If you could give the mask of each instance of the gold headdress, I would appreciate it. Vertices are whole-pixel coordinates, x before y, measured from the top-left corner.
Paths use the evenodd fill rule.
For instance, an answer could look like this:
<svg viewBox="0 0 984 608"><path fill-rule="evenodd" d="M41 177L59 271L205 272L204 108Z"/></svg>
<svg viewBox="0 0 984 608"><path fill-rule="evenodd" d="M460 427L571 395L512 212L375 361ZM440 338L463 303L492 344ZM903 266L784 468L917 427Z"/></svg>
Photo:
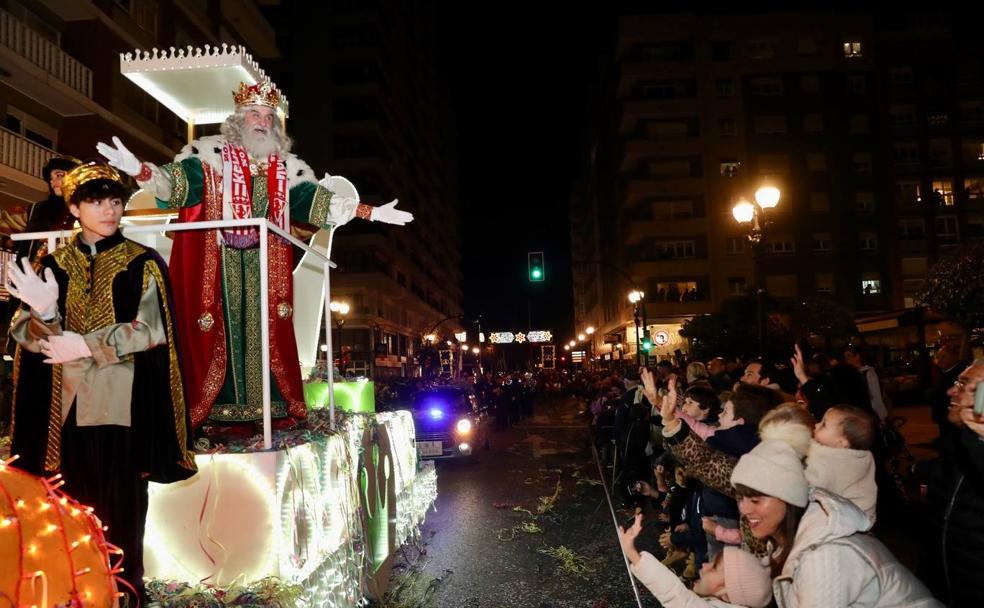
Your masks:
<svg viewBox="0 0 984 608"><path fill-rule="evenodd" d="M250 86L243 82L240 83L238 90L233 93L234 101L237 108L254 105L266 106L275 109L279 109L281 102L281 95L275 86L269 81L264 81L257 84Z"/></svg>
<svg viewBox="0 0 984 608"><path fill-rule="evenodd" d="M66 203L70 203L72 196L80 186L92 180L101 179L112 181L124 186L126 185L119 173L113 168L107 164L96 162L87 162L76 167L67 173L63 179L62 184L62 194Z"/></svg>

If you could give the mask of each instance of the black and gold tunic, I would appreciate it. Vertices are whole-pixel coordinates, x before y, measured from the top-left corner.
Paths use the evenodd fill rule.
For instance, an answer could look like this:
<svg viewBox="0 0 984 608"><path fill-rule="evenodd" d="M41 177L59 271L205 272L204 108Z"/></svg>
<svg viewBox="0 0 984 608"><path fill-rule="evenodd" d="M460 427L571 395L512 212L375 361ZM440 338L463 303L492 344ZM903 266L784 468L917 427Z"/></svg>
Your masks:
<svg viewBox="0 0 984 608"><path fill-rule="evenodd" d="M188 434L188 425L172 316L166 265L153 250L126 239L119 232L90 246L77 235L72 243L41 259L42 266L52 268L59 287L59 316L47 325L23 306L12 323L11 334L20 344L15 358L14 451L21 455L20 466L37 474L61 470L61 437L69 420L78 428L113 426L125 428L134 436L132 459L148 479L165 483L190 477L195 470ZM64 330L82 334L93 356L57 365L45 364L37 340Z"/></svg>

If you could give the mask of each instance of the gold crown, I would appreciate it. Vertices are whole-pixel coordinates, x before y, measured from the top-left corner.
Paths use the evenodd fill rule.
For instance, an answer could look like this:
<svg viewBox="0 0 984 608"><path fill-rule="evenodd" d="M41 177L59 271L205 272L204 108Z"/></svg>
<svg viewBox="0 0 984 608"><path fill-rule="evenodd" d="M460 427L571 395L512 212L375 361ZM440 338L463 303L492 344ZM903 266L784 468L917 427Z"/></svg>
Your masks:
<svg viewBox="0 0 984 608"><path fill-rule="evenodd" d="M238 90L233 93L234 101L237 108L245 106L258 105L269 107L275 109L279 109L281 102L281 97L279 92L273 84L269 81L266 81L250 86L243 82L240 83Z"/></svg>
<svg viewBox="0 0 984 608"><path fill-rule="evenodd" d="M74 168L65 175L62 182L62 194L66 203L70 203L72 196L80 186L92 180L101 179L109 180L120 184L125 185L124 181L118 172L113 168L107 164L96 162L87 162Z"/></svg>

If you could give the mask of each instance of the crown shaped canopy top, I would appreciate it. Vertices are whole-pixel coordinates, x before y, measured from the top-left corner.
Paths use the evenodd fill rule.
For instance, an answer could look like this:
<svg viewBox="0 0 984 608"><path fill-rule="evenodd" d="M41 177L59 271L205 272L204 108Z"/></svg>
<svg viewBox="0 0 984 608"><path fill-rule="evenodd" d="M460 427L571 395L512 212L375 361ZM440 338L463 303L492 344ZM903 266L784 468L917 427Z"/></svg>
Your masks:
<svg viewBox="0 0 984 608"><path fill-rule="evenodd" d="M220 123L236 109L234 97L244 82L247 87L261 84L264 91L273 90L279 98L278 113L286 117L288 107L286 99L243 46L224 44L220 47L207 45L202 48L187 47L182 49L159 50L155 48L150 51L137 50L120 55L121 73L184 121L198 125Z"/></svg>

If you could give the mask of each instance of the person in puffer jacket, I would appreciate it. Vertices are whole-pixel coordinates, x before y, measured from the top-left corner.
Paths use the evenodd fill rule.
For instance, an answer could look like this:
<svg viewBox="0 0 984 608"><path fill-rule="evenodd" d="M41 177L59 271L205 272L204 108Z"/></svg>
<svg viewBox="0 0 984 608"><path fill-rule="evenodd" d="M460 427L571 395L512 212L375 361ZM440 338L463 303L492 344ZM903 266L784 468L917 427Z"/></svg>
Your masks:
<svg viewBox="0 0 984 608"><path fill-rule="evenodd" d="M916 577L901 564L882 543L867 533L871 526L869 518L852 502L822 489L809 487L799 456L787 443L777 440L765 440L739 460L730 478L739 498L739 510L754 537L768 540L772 548L773 592L778 608L886 608L890 607L939 608L943 606Z"/></svg>

